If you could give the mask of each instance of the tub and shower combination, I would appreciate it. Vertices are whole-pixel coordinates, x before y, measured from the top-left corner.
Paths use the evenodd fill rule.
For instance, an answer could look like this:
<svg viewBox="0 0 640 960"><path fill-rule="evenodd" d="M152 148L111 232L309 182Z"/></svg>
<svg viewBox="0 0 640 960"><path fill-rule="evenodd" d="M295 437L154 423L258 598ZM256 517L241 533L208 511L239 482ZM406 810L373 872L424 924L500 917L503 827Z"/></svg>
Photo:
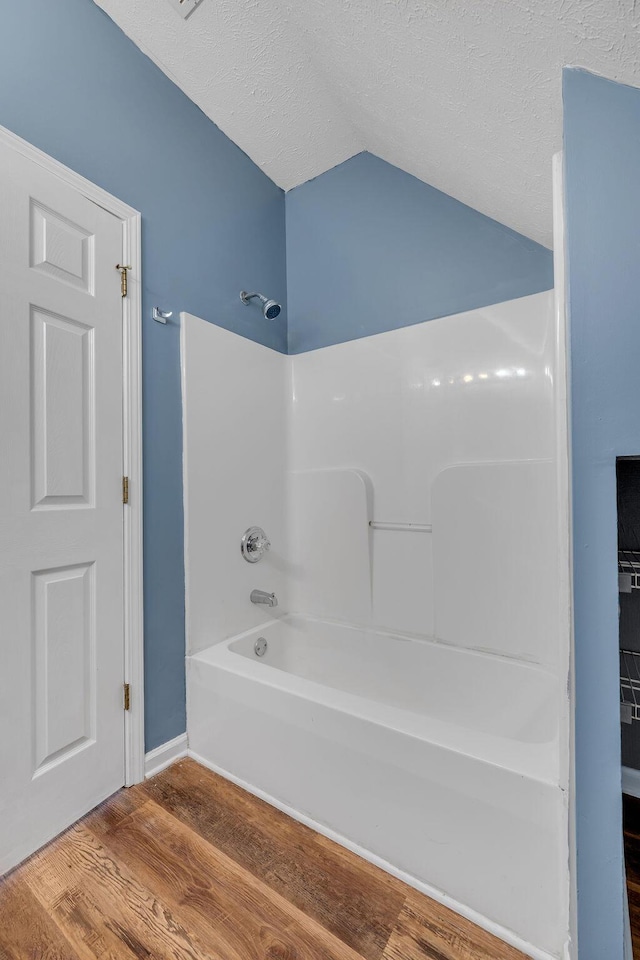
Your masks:
<svg viewBox="0 0 640 960"><path fill-rule="evenodd" d="M188 629L187 687L189 748L195 758L538 958L562 957L567 925L566 664L556 656L560 616L557 534L555 328L552 294L544 294L297 357L284 357L190 317L183 317L185 424ZM229 423L212 415L240 366L250 363L262 390L239 399ZM238 535L256 521L266 529L273 546L261 564L244 564L238 549ZM242 461L233 454L233 438L246 427L259 440ZM248 600L253 588L274 592L280 605L267 609ZM396 380L397 391L384 397L384 424L374 385ZM454 368L453 343L470 343L469 354ZM372 530L370 520L400 520L394 529ZM424 442L418 450L413 442L421 428Z"/></svg>

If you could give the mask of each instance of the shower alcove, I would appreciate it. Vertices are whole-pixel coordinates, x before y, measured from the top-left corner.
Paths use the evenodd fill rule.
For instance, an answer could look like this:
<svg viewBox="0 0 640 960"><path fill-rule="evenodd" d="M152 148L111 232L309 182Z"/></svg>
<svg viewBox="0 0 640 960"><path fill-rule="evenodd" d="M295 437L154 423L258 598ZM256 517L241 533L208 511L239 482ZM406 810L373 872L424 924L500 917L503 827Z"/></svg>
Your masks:
<svg viewBox="0 0 640 960"><path fill-rule="evenodd" d="M187 671L189 745L194 758L375 862L540 960L562 955L567 927L567 664L563 654L560 464L561 387L558 322L553 290L288 357L189 315L182 316L188 658ZM244 530L256 524L266 531L272 546L259 563L245 563L238 546ZM254 589L276 595L278 607L250 603Z"/></svg>

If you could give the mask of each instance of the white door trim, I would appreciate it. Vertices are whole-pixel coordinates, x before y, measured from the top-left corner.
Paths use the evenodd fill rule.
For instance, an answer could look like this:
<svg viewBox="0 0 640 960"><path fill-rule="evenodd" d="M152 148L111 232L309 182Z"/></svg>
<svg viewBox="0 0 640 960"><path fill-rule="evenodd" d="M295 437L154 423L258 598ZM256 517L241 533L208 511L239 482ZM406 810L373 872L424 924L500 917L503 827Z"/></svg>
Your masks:
<svg viewBox="0 0 640 960"><path fill-rule="evenodd" d="M145 760L144 745L143 633L142 455L141 308L141 214L134 209L0 125L0 143L38 164L95 203L122 221L123 237L123 263L130 265L128 295L123 301L123 402L124 432L123 469L129 480L129 504L124 511L124 680L131 685L131 709L125 713L125 785L129 786L144 780ZM114 263L114 282L117 282Z"/></svg>

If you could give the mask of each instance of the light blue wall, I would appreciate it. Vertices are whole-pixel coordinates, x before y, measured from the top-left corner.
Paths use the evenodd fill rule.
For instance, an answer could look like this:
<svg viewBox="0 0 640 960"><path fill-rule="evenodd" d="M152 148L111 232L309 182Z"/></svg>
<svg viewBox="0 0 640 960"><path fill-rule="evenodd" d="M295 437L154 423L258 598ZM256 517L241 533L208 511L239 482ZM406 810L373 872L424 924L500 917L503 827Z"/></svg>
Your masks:
<svg viewBox="0 0 640 960"><path fill-rule="evenodd" d="M152 304L175 313L184 309L281 351L286 351L286 312L275 322L265 323L259 310L242 306L237 296L241 288L257 288L285 302L284 194L150 62L90 0L22 0L17 4L3 4L0 32L0 123L143 212L143 338L144 368L146 749L151 749L185 730L183 525L181 466L181 420L178 324L162 327L149 319Z"/></svg>
<svg viewBox="0 0 640 960"><path fill-rule="evenodd" d="M289 325L289 353L296 353L543 291L553 286L552 254L548 250L370 154L363 153L286 194L286 216Z"/></svg>
<svg viewBox="0 0 640 960"><path fill-rule="evenodd" d="M640 454L640 90L616 84L583 71L570 69L564 72L564 128L571 351L576 713L576 795L578 928L580 960L622 959L623 888L620 759L616 481L615 456Z"/></svg>
<svg viewBox="0 0 640 960"><path fill-rule="evenodd" d="M185 729L184 664L184 596L179 333L177 321L163 327L150 320L151 306L189 311L280 351L300 351L547 289L552 285L551 255L545 249L366 153L287 194L288 251L285 247L285 201L282 192L236 147L136 48L91 0L24 0L3 10L0 37L0 123L143 212L143 365L145 490L146 746L151 749ZM237 298L240 288L257 288L280 300L286 306L277 322L265 323L258 309L244 307ZM287 338L285 251L289 256L290 342Z"/></svg>

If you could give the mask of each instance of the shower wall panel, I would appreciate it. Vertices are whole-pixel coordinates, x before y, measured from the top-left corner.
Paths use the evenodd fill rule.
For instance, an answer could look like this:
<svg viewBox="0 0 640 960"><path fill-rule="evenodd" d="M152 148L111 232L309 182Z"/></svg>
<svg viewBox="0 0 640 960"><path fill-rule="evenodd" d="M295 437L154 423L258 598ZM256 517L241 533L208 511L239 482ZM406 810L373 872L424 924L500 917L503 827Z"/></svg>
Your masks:
<svg viewBox="0 0 640 960"><path fill-rule="evenodd" d="M285 514L287 463L288 357L186 313L181 316L183 401L187 652L192 653L258 624L286 607L288 581ZM272 542L271 549L259 563L246 563L240 552L242 534L252 525L262 526ZM253 605L248 597L254 588L277 593L278 608Z"/></svg>
<svg viewBox="0 0 640 960"><path fill-rule="evenodd" d="M291 460L294 471L356 469L370 479L373 522L405 525L405 529L372 529L370 538L372 589L371 622L378 628L438 637L443 640L551 665L558 663L559 640L555 388L555 327L553 291L531 296L305 353L292 357ZM303 568L291 584L291 605L299 610ZM323 564L341 563L329 544L315 547L326 552ZM313 584L303 586L306 598Z"/></svg>

